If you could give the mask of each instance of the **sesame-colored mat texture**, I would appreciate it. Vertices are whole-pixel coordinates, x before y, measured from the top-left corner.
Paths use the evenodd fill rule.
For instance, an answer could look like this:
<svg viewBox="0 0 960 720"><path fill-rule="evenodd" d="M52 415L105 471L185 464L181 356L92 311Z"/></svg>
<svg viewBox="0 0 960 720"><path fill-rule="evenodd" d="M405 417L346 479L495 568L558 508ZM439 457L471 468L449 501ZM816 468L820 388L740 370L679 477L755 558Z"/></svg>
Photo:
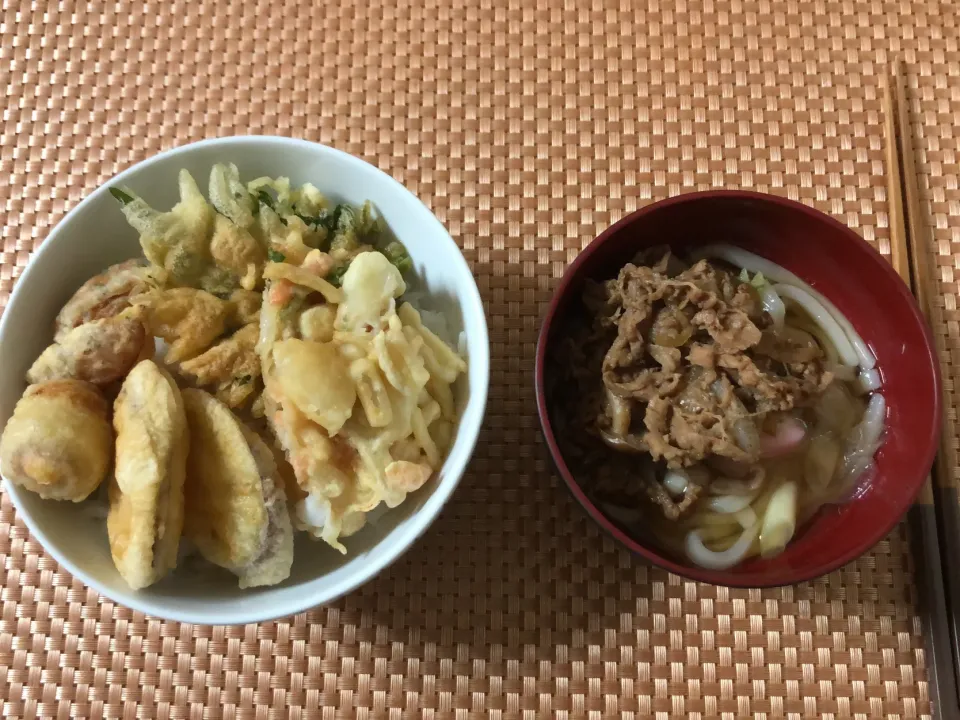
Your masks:
<svg viewBox="0 0 960 720"><path fill-rule="evenodd" d="M882 127L882 77L894 53L907 61L918 159L941 299L935 320L949 407L957 406L960 365L956 271L960 258L960 4L937 2L719 0L635 3L410 0L226 3L144 0L35 0L0 8L0 219L0 303L4 303L31 254L66 211L116 172L161 150L210 136L253 133L292 135L332 145L378 165L416 193L444 221L474 270L490 320L493 380L486 426L469 473L436 524L402 560L364 587L326 608L254 627L198 627L158 621L113 604L64 573L30 536L4 495L0 516L0 711L5 718L532 717L851 718L918 718L933 713L914 562L905 524L853 565L813 583L765 591L730 590L692 583L643 564L602 537L559 485L542 446L533 401L532 365L540 315L566 265L599 231L644 203L683 191L721 187L757 189L795 198L843 220L883 252L889 250ZM960 430L952 414L946 432L956 439Z"/></svg>

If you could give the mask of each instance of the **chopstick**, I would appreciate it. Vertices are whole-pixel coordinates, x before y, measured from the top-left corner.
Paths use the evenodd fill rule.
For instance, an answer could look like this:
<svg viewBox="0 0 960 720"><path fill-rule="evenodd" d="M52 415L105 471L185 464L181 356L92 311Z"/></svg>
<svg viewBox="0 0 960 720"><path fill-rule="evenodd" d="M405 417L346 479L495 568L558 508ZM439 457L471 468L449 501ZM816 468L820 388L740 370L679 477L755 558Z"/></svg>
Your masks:
<svg viewBox="0 0 960 720"><path fill-rule="evenodd" d="M960 581L952 571L943 564L943 558L960 558L960 506L956 492L949 483L950 471L947 460L952 449L950 440L944 432L934 466L911 512L911 527L915 533L914 542L921 547L917 569L924 601L928 611L928 640L931 645L931 663L936 681L931 684L941 697L937 707L956 706L960 684L960 642L957 625L960 614ZM927 255L932 247L925 224L914 160L912 136L902 63L897 58L887 76L884 91L884 124L886 147L891 263L914 294L927 322L932 325L934 292ZM950 667L946 667L945 656L951 659Z"/></svg>
<svg viewBox="0 0 960 720"><path fill-rule="evenodd" d="M902 164L903 189L906 200L907 239L913 277L912 288L919 304L928 321L932 326L933 316L933 302L936 292L931 289L932 279L928 271L928 252L933 249L927 227L923 222L924 214L922 207L914 159L912 128L910 121L903 74L903 64L899 60L895 60L893 77L896 91L897 126ZM938 470L949 470L939 465L939 460L946 456L942 451L938 456ZM942 450L949 450L949 443L940 445ZM940 475L939 479L943 481L950 475Z"/></svg>
<svg viewBox="0 0 960 720"><path fill-rule="evenodd" d="M887 154L890 215L891 253L893 265L911 288L928 322L932 323L932 306L931 279L928 273L928 253L931 248L926 227L923 223L923 213L915 165L908 103L906 98L902 61L896 59L888 79L885 94L885 125L887 129ZM891 84L894 89L891 97Z"/></svg>
<svg viewBox="0 0 960 720"><path fill-rule="evenodd" d="M899 87L898 72L901 66L898 59L894 64L894 71L887 76L884 88L884 119L888 204L891 262L894 268L909 287L913 290L907 233L903 201L903 183L900 165L900 145L901 141L900 120L898 111L899 103L895 98L895 92L899 98Z"/></svg>
<svg viewBox="0 0 960 720"><path fill-rule="evenodd" d="M933 325L933 303L937 293L932 288L932 279L929 273L928 253L932 248L924 218L915 165L908 103L906 97L902 62L897 58L888 76L884 96L884 104L891 255L891 263L912 291L929 325ZM936 480L947 485L951 474L947 459L952 448L950 440L944 433L934 467ZM956 529L960 537L960 526Z"/></svg>

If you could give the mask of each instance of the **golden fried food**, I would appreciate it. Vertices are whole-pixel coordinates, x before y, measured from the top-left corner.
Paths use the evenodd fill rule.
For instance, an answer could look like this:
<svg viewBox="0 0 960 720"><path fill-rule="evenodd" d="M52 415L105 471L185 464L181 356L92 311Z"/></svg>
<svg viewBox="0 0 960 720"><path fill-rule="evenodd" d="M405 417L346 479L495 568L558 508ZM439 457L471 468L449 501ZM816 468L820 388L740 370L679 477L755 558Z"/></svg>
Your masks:
<svg viewBox="0 0 960 720"><path fill-rule="evenodd" d="M220 214L242 228L248 228L254 224L257 202L240 178L239 171L236 165L232 163L226 164L219 163L214 165L211 171L209 182L209 193L210 201Z"/></svg>
<svg viewBox="0 0 960 720"><path fill-rule="evenodd" d="M267 284L261 312L261 331L258 346L265 389L263 396L263 412L288 458L300 490L294 497L294 524L345 553L341 539L363 528L366 516L380 504L395 508L439 470L451 442L456 412L450 385L466 369L465 360L424 325L418 312L407 303L396 304L406 285L397 265L380 252L361 251L355 255L340 279L339 299L328 297L320 305L295 293L302 286L317 290L304 282L308 275L317 277L304 266L291 271L286 263L268 263L263 274Z"/></svg>
<svg viewBox="0 0 960 720"><path fill-rule="evenodd" d="M259 323L259 319L263 293L257 291L238 289L231 294L229 299L230 309L230 317L227 324L233 328L242 327L251 323Z"/></svg>
<svg viewBox="0 0 960 720"><path fill-rule="evenodd" d="M29 387L16 406L0 440L0 467L4 476L12 482L36 493L45 499L83 501L101 484L109 469L114 442L108 418L109 408L106 401L94 386L78 380L56 380Z"/></svg>
<svg viewBox="0 0 960 720"><path fill-rule="evenodd" d="M251 291L258 284L266 256L266 247L248 231L254 224L255 199L240 182L235 166L217 165L212 170L210 181L210 194L212 205L206 200L188 171L182 170L179 176L180 202L166 213L153 209L144 200L128 190L121 191L125 218L140 234L140 243L148 260L166 271L172 285L202 289L223 296L240 287Z"/></svg>
<svg viewBox="0 0 960 720"><path fill-rule="evenodd" d="M190 441L182 397L172 377L151 360L143 360L127 376L114 406L114 426L117 433L115 475L109 494L110 505L107 524L111 553L120 574L133 590L146 587L159 580L175 567L183 523L185 468Z"/></svg>
<svg viewBox="0 0 960 720"><path fill-rule="evenodd" d="M55 340L59 342L69 332L77 326L99 319L114 317L132 305L133 298L150 290L156 283L156 270L141 265L138 260L131 260L110 267L102 273L90 279L81 286L61 310L57 317L55 325Z"/></svg>
<svg viewBox="0 0 960 720"><path fill-rule="evenodd" d="M141 198L129 191L124 191L129 198L123 207L123 212L129 224L140 233L140 243L146 257L152 264L162 268L168 273L170 281L177 286L196 287L206 287L207 275L210 269L209 245L215 214L214 208L208 204L189 171L181 170L179 176L180 201L170 212L161 212L153 209Z"/></svg>
<svg viewBox="0 0 960 720"><path fill-rule="evenodd" d="M292 558L292 531L284 493L270 449L222 403L203 390L184 390L184 399L192 435L188 467L185 532L206 559L237 574L242 587L277 583L288 577Z"/></svg>
<svg viewBox="0 0 960 720"><path fill-rule="evenodd" d="M299 285L322 295L327 302L336 303L342 302L343 296L341 289L336 287L315 272L311 269L294 265L286 262L271 262L266 265L263 272L263 277L268 280L285 280L295 285Z"/></svg>
<svg viewBox="0 0 960 720"><path fill-rule="evenodd" d="M319 343L295 339L281 340L273 346L273 356L276 366L276 374L279 387L287 399L296 405L305 416L325 429L330 435L335 435L352 415L357 396L357 387L350 371L350 362L339 352L335 343Z"/></svg>
<svg viewBox="0 0 960 720"><path fill-rule="evenodd" d="M256 347L259 335L259 324L249 324L200 355L181 364L180 369L181 373L192 378L198 386L214 386L216 397L233 409L243 405L257 387L257 382L260 375L260 361L256 351Z"/></svg>
<svg viewBox="0 0 960 720"><path fill-rule="evenodd" d="M317 342L329 342L333 340L335 332L335 321L337 312L334 306L325 304L309 308L302 313L298 320L300 334L303 340Z"/></svg>
<svg viewBox="0 0 960 720"><path fill-rule="evenodd" d="M251 404L250 411L251 416L256 419L261 419L265 418L266 414L265 397L264 399L265 392L258 393Z"/></svg>
<svg viewBox="0 0 960 720"><path fill-rule="evenodd" d="M297 480L295 471L287 459L285 452L269 429L265 429L264 433L261 433L261 437L270 450L278 473L278 477L288 499L288 506L292 507L307 497L307 492L300 487Z"/></svg>
<svg viewBox="0 0 960 720"><path fill-rule="evenodd" d="M243 588L277 584L289 577L293 559L293 531L285 489L286 480L275 462L273 451L260 436L241 423L241 428L256 462L261 479L262 493L267 513L267 523L260 551L256 558L238 573L240 579L239 586Z"/></svg>
<svg viewBox="0 0 960 720"><path fill-rule="evenodd" d="M259 472L236 418L224 405L204 391L189 389L184 391L184 400L192 436L191 451L188 462L187 513L185 532L207 559L222 567L241 568L252 562L259 552L262 531L267 521L262 495Z"/></svg>
<svg viewBox="0 0 960 720"><path fill-rule="evenodd" d="M225 330L230 310L230 304L202 290L184 287L151 292L138 298L137 305L144 308L143 320L149 332L170 344L164 360L170 363L179 362L193 357L206 350Z"/></svg>
<svg viewBox="0 0 960 720"><path fill-rule="evenodd" d="M225 216L218 214L215 219L213 235L210 246L210 254L217 265L240 278L240 286L246 290L253 290L259 281L263 266L266 260L266 253L263 247L248 231L237 225Z"/></svg>
<svg viewBox="0 0 960 720"><path fill-rule="evenodd" d="M146 347L152 356L153 337L147 335L143 324L135 317L120 316L96 320L77 327L62 336L60 341L48 347L35 362L26 375L29 383L38 383L58 379L77 379L103 386L123 378L142 357Z"/></svg>
<svg viewBox="0 0 960 720"><path fill-rule="evenodd" d="M116 265L84 284L58 314L55 339L27 372L32 386L17 406L0 443L0 468L11 480L46 497L78 501L87 497L116 468L109 486L108 534L111 554L120 575L134 590L156 584L176 567L181 534L209 561L236 574L241 588L278 584L291 575L294 525L346 553L340 540L360 530L379 506L393 508L434 476L450 443L456 418L450 383L466 368L461 358L421 324L419 315L399 299L407 289L402 275L413 265L400 242L381 243L388 229L369 205L330 204L312 184L294 188L288 178L260 178L244 184L235 165L217 164L211 169L208 201L189 172L179 171L179 202L169 211L156 210L129 188L109 188L130 225L136 230L148 265L132 261ZM165 342L165 363L154 362L156 337ZM249 427L233 413L241 408ZM110 397L116 397L110 428Z"/></svg>
<svg viewBox="0 0 960 720"><path fill-rule="evenodd" d="M401 297L406 290L406 284L400 272L385 256L378 252L365 252L356 256L344 276L342 282L342 291L344 299L338 307L336 325L337 330L356 332L367 327L375 328L380 327L384 319L390 315L390 308L396 306L396 299Z"/></svg>

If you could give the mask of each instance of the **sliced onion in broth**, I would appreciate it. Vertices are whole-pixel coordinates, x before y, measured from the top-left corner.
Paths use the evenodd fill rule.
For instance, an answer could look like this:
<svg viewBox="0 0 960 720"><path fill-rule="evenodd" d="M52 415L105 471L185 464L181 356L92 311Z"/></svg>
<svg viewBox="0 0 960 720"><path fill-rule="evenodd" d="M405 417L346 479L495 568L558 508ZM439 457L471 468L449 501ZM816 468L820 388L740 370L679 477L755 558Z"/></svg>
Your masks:
<svg viewBox="0 0 960 720"><path fill-rule="evenodd" d="M600 431L601 438L606 445L615 450L622 452L637 454L644 454L650 451L638 436L630 434L624 435L617 435L605 430Z"/></svg>
<svg viewBox="0 0 960 720"><path fill-rule="evenodd" d="M606 389L605 396L606 409L611 421L611 429L613 434L617 436L625 436L629 431L631 420L631 414L630 401Z"/></svg>
<svg viewBox="0 0 960 720"><path fill-rule="evenodd" d="M760 292L761 301L763 308L770 316L773 322L773 326L778 331L783 328L786 314L786 307L774 288L770 285L765 285Z"/></svg>
<svg viewBox="0 0 960 720"><path fill-rule="evenodd" d="M685 344L693 334L693 328L687 316L681 311L674 308L667 307L662 309L657 315L651 328L649 341L652 344L670 348L676 348Z"/></svg>
<svg viewBox="0 0 960 720"><path fill-rule="evenodd" d="M829 361L826 364L826 368L837 380L848 383L856 381L858 377L856 373L856 369L852 367Z"/></svg>
<svg viewBox="0 0 960 720"><path fill-rule="evenodd" d="M814 406L814 410L819 426L835 431L838 435L843 436L855 426L862 415L863 409L862 401L854 397L842 383L834 382L825 389Z"/></svg>
<svg viewBox="0 0 960 720"><path fill-rule="evenodd" d="M733 429L734 437L740 449L749 454L755 456L761 451L761 441L759 432L755 424L752 419L746 417L738 419L734 424Z"/></svg>
<svg viewBox="0 0 960 720"><path fill-rule="evenodd" d="M876 392L871 398L861 421L849 435L838 470L837 484L838 498L849 493L862 475L872 468L874 455L879 447L884 427L886 408L884 397Z"/></svg>
<svg viewBox="0 0 960 720"><path fill-rule="evenodd" d="M834 476L841 454L841 448L838 440L830 431L812 436L804 460L804 478L807 485L814 491L822 491L830 482Z"/></svg>

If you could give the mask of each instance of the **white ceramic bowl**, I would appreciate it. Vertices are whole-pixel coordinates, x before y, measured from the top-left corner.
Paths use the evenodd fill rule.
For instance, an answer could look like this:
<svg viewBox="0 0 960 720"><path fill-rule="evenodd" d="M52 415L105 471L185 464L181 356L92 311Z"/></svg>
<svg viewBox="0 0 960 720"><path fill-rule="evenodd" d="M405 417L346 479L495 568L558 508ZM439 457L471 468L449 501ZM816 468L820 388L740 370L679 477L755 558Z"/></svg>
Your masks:
<svg viewBox="0 0 960 720"><path fill-rule="evenodd" d="M289 177L294 185L310 181L333 200L358 204L369 198L411 256L423 289L429 293L429 308L444 312L453 332L465 332L469 371L457 390L461 416L454 444L439 474L426 486L345 543L350 553L345 556L299 532L291 577L279 586L240 591L235 576L204 564L202 569L178 568L175 573L149 589L131 592L114 568L109 551L104 520L74 504L45 500L6 481L5 486L32 533L64 568L108 598L146 613L169 619L202 624L226 624L254 622L292 614L335 599L368 580L400 556L431 524L458 484L473 451L483 419L489 380L489 344L484 312L474 279L456 244L433 214L412 194L392 178L366 162L329 147L289 138L245 136L208 140L170 150L125 171L88 196L52 230L20 278L0 322L0 426L5 424L25 388L24 373L52 338L53 321L61 306L85 280L114 263L141 256L137 235L126 223L116 200L108 192L109 185L126 184L157 208L170 208L177 200L177 173L186 167L204 188L214 162L234 162L245 180L265 175Z"/></svg>

